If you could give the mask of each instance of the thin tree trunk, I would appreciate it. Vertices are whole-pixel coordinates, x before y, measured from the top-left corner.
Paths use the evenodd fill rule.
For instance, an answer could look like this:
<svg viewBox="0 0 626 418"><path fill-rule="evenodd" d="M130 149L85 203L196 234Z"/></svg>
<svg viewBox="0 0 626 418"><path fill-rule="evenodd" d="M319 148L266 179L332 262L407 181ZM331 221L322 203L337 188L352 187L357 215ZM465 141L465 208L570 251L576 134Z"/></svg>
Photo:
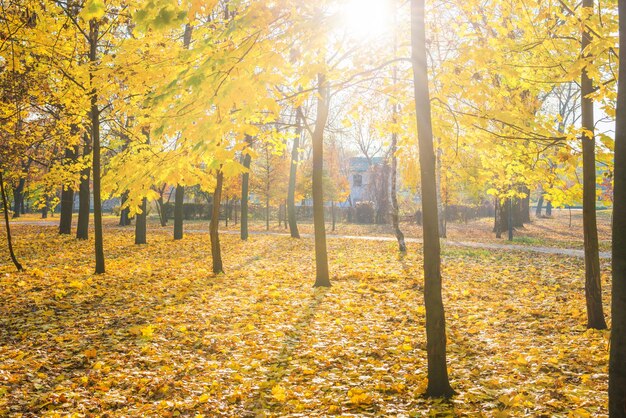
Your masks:
<svg viewBox="0 0 626 418"><path fill-rule="evenodd" d="M177 184L175 194L174 219L174 240L179 240L183 238L183 210L185 187Z"/></svg>
<svg viewBox="0 0 626 418"><path fill-rule="evenodd" d="M434 152L429 89L425 26L425 0L411 0L411 33L412 61L414 84L414 94L418 132L418 140L422 193L424 266L424 290L425 296L428 376L426 395L430 397L450 397L455 393L450 385L447 372L445 314L442 298L442 286L440 264L440 248L438 224L435 156Z"/></svg>
<svg viewBox="0 0 626 418"><path fill-rule="evenodd" d="M185 187L181 184L177 184L175 190L174 217L174 240L179 240L183 239L184 231L183 233L184 201ZM189 49L192 38L193 30L193 26L189 24L186 24L183 37L183 45L184 49Z"/></svg>
<svg viewBox="0 0 626 418"><path fill-rule="evenodd" d="M135 216L135 244L147 244L147 198L143 198L141 205L141 213L137 213Z"/></svg>
<svg viewBox="0 0 626 418"><path fill-rule="evenodd" d="M439 224L439 238L446 238L447 235L443 202L443 197L441 181L442 172L441 163L441 159L442 151L440 147L437 147L436 154L436 173L437 195L438 218Z"/></svg>
<svg viewBox="0 0 626 418"><path fill-rule="evenodd" d="M541 216L544 199L543 191L544 190L540 189L540 193L536 208L535 215L538 218L542 217Z"/></svg>
<svg viewBox="0 0 626 418"><path fill-rule="evenodd" d="M546 206L546 217L551 217L552 215L552 204L549 200Z"/></svg>
<svg viewBox="0 0 626 418"><path fill-rule="evenodd" d="M269 231L270 225L270 218L269 199L269 186L266 191L266 193L268 197L266 197L265 211L266 225L266 231Z"/></svg>
<svg viewBox="0 0 626 418"><path fill-rule="evenodd" d="M24 270L23 267L16 258L12 244L11 229L10 230L9 214L8 216L9 209L8 200L5 192L3 175L1 170L0 172L0 192L2 195L2 199L4 214L7 241L10 257L17 270L21 272Z"/></svg>
<svg viewBox="0 0 626 418"><path fill-rule="evenodd" d="M296 119L296 134L292 144L291 159L289 181L288 187L287 208L290 233L292 238L300 238L297 222L296 213L295 198L297 167L299 156L299 146L302 133L302 124L300 112L298 108Z"/></svg>
<svg viewBox="0 0 626 418"><path fill-rule="evenodd" d="M316 279L314 287L331 287L329 274L326 239L324 208L323 177L323 146L324 130L327 122L329 110L329 89L324 75L318 74L318 89L316 122L312 138L312 157L313 161L312 184L313 209L315 246L316 274Z"/></svg>
<svg viewBox="0 0 626 418"><path fill-rule="evenodd" d="M90 168L88 167L81 170L81 181L79 187L79 207L76 237L78 239L84 240L88 239L89 220L91 203L90 188ZM85 132L84 139L84 144L83 155L84 157L88 156L91 152L90 140L88 134Z"/></svg>
<svg viewBox="0 0 626 418"><path fill-rule="evenodd" d="M61 194L61 209L59 227L59 233L69 235L71 232L73 210L74 198L74 189L64 184ZM77 151L75 148L69 148L65 150L65 159L72 162L76 159Z"/></svg>
<svg viewBox="0 0 626 418"><path fill-rule="evenodd" d="M583 165L583 222L585 265L585 294L587 309L587 327L597 329L607 329L603 311L601 292L601 282L596 214L596 175L595 150L593 100L587 96L593 93L594 89L592 81L588 76L586 68L584 67L581 78L581 104L582 128L590 132L591 138L584 134L581 139L582 143ZM584 58L589 56L585 50L591 41L591 35L586 28L583 32L582 49ZM583 8L590 8L593 15L594 0L583 0Z"/></svg>
<svg viewBox="0 0 626 418"><path fill-rule="evenodd" d="M230 214L230 204L231 204L229 199L227 195L226 197L226 211L225 222L225 226L228 227Z"/></svg>
<svg viewBox="0 0 626 418"><path fill-rule="evenodd" d="M99 117L100 113L97 102L98 98L96 87L92 87L91 96L91 108L90 113L93 150L92 156L94 213L95 255L96 262L95 269L95 274L101 274L105 273L105 264L103 242L102 208L101 199L101 179L100 124ZM90 51L89 56L90 62L95 63L97 60L97 47L99 32L99 24L96 19L92 19L89 23L90 28L89 35ZM93 73L90 73L90 82L93 82Z"/></svg>
<svg viewBox="0 0 626 418"><path fill-rule="evenodd" d="M128 190L121 195L120 212L120 217L118 225L121 226L126 226L130 225L130 210L129 208L125 208L124 206L128 199Z"/></svg>
<svg viewBox="0 0 626 418"><path fill-rule="evenodd" d="M242 175L241 209L240 234L241 240L247 240L249 235L248 230L248 213L249 191L249 171L251 163L251 155L247 152L243 157L243 165L246 170ZM246 139L249 148L251 145L252 141L251 137L247 136Z"/></svg>
<svg viewBox="0 0 626 418"><path fill-rule="evenodd" d="M614 159L614 189L612 235L612 278L611 327L609 369L609 414L611 418L626 417L626 83L618 82ZM626 0L618 0L619 20L619 57L621 62L626 62ZM619 80L626 80L626 66L621 66L619 70Z"/></svg>
<svg viewBox="0 0 626 418"><path fill-rule="evenodd" d="M156 203L157 203L156 207L157 207L161 228L167 226L167 218L164 207L164 201L162 193L157 200Z"/></svg>
<svg viewBox="0 0 626 418"><path fill-rule="evenodd" d="M397 133L392 133L391 146L391 192L392 214L392 223L398 243L400 253L406 253L406 245L404 235L400 228L399 221L399 208L397 196L397 169L398 163L396 154L397 150ZM394 104L394 122L397 114L397 108Z"/></svg>
<svg viewBox="0 0 626 418"><path fill-rule="evenodd" d="M223 174L221 169L217 172L216 181L216 185L213 196L212 212L209 230L210 230L211 251L212 255L213 271L216 274L224 273L221 255L221 250L219 238L219 230L218 232L219 225L220 203L223 184Z"/></svg>
<svg viewBox="0 0 626 418"><path fill-rule="evenodd" d="M331 215L332 227L331 231L334 232L335 232L336 226L336 221L335 204L335 200L331 201Z"/></svg>

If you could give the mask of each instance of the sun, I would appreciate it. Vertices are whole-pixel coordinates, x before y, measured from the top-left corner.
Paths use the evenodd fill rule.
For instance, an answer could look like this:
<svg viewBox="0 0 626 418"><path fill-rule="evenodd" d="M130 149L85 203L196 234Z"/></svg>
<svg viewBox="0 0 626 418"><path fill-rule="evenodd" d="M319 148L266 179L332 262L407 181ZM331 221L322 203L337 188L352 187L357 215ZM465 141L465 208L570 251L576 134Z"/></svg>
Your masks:
<svg viewBox="0 0 626 418"><path fill-rule="evenodd" d="M343 19L345 23L345 28L352 36L366 40L383 36L391 33L393 24L393 0L346 0L342 10Z"/></svg>

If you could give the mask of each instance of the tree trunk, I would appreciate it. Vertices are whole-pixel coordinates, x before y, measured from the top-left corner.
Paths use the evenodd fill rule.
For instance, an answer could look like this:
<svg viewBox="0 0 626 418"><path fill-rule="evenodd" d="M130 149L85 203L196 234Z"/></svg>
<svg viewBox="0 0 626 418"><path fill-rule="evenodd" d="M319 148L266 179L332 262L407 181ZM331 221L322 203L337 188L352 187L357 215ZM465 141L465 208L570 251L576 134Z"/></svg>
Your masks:
<svg viewBox="0 0 626 418"><path fill-rule="evenodd" d="M400 253L406 253L406 245L404 235L400 228L399 219L399 206L397 196L397 169L398 163L396 154L397 150L397 133L393 132L391 140L391 194L392 216L392 223L398 243ZM394 119L394 123L397 115L397 108L395 104L393 107ZM395 68L394 73L395 75Z"/></svg>
<svg viewBox="0 0 626 418"><path fill-rule="evenodd" d="M231 203L227 195L226 198L226 211L225 222L225 226L228 227L230 214Z"/></svg>
<svg viewBox="0 0 626 418"><path fill-rule="evenodd" d="M269 186L266 191L266 200L265 205L266 231L269 231L270 225L270 217L269 198Z"/></svg>
<svg viewBox="0 0 626 418"><path fill-rule="evenodd" d="M442 170L441 165L441 157L442 151L439 146L436 151L436 173L437 195L438 218L439 224L439 238L446 238L447 235L443 202L443 197L441 181L441 174Z"/></svg>
<svg viewBox="0 0 626 418"><path fill-rule="evenodd" d="M323 184L323 144L324 132L328 117L329 111L329 89L324 75L318 73L318 84L317 111L315 127L312 137L312 157L313 161L312 182L313 213L315 244L316 276L314 287L331 287L329 272L327 250L325 224Z"/></svg>
<svg viewBox="0 0 626 418"><path fill-rule="evenodd" d="M551 217L552 215L552 204L549 200L546 206L546 217Z"/></svg>
<svg viewBox="0 0 626 418"><path fill-rule="evenodd" d="M422 194L424 270L424 290L425 296L428 376L426 395L430 397L450 397L455 393L450 385L447 372L445 314L442 298L442 287L440 265L440 249L438 225L435 155L434 153L429 89L425 26L425 0L411 0L411 33L412 61L414 84L414 94L418 132L418 140Z"/></svg>
<svg viewBox="0 0 626 418"><path fill-rule="evenodd" d="M81 170L81 181L79 187L79 207L76 238L84 240L88 239L89 220L91 203L90 188L90 168L88 167ZM83 155L84 157L88 156L91 152L90 140L88 134L85 132L84 139L84 144Z"/></svg>
<svg viewBox="0 0 626 418"><path fill-rule="evenodd" d="M11 232L8 211L9 213L9 209L8 200L5 192L3 175L1 170L0 173L0 192L2 196L2 199L4 214L7 241L10 257L17 270L21 272L24 270L23 267L16 258L12 244Z"/></svg>
<svg viewBox="0 0 626 418"><path fill-rule="evenodd" d="M141 205L141 213L137 213L135 216L135 244L147 244L147 198L143 198Z"/></svg>
<svg viewBox="0 0 626 418"><path fill-rule="evenodd" d="M16 218L20 217L23 212L24 206L24 198L23 193L26 181L25 178L20 178L17 187L13 188L14 205L12 218Z"/></svg>
<svg viewBox="0 0 626 418"><path fill-rule="evenodd" d="M543 192L544 191L540 190L540 193L536 208L535 215L538 219L539 218L541 217L542 209L544 201L544 197Z"/></svg>
<svg viewBox="0 0 626 418"><path fill-rule="evenodd" d="M102 216L101 193L100 131L99 110L97 100L97 90L93 87L90 93L91 99L91 107L90 111L92 144L93 146L92 155L94 213L95 255L96 262L95 269L95 274L101 274L105 273L105 264L103 244L103 235ZM97 60L97 47L99 32L99 23L95 18L89 21L89 37L90 51L89 56L90 62L95 63ZM93 82L93 73L90 73L90 82Z"/></svg>
<svg viewBox="0 0 626 418"><path fill-rule="evenodd" d="M626 83L618 82L614 159L614 189L612 233L612 277L611 328L609 368L609 414L610 418L626 417ZM626 62L626 0L618 0L619 16L619 57L622 62ZM621 66L619 70L620 80L626 80L626 66Z"/></svg>
<svg viewBox="0 0 626 418"><path fill-rule="evenodd" d="M288 187L287 208L290 233L292 238L300 238L300 236L297 224L295 201L296 180L297 172L297 167L299 156L299 146L302 133L302 123L299 108L296 118L296 134L292 144L291 159L289 181Z"/></svg>
<svg viewBox="0 0 626 418"><path fill-rule="evenodd" d="M522 198L520 203L521 205L521 220L522 224L526 224L531 222L530 217L530 191L528 187L526 186L522 186L522 190L526 195L526 197Z"/></svg>
<svg viewBox="0 0 626 418"><path fill-rule="evenodd" d="M68 235L71 234L72 219L74 199L74 190L72 187L68 187L64 184L61 194L61 209L59 227L59 233ZM74 162L77 155L77 150L74 148L69 148L65 150L65 157L66 161Z"/></svg>
<svg viewBox="0 0 626 418"><path fill-rule="evenodd" d="M177 184L175 194L174 219L174 240L179 240L183 238L183 212L184 194L185 190L183 185L178 185Z"/></svg>
<svg viewBox="0 0 626 418"><path fill-rule="evenodd" d="M167 219L166 214L164 208L164 202L162 193L156 201L157 205L156 205L159 217L161 227L163 227L167 226Z"/></svg>
<svg viewBox="0 0 626 418"><path fill-rule="evenodd" d="M251 155L247 152L243 157L243 165L246 170L242 175L241 209L240 234L241 240L247 240L249 235L248 230L248 213L249 191L249 171L251 163ZM247 136L246 141L250 148L252 141L251 137Z"/></svg>
<svg viewBox="0 0 626 418"><path fill-rule="evenodd" d="M218 232L219 225L220 203L223 184L223 174L221 169L217 172L216 181L216 185L213 196L212 212L209 230L210 230L211 251L212 255L213 271L216 274L224 273L221 255L221 250L219 238L219 230Z"/></svg>
<svg viewBox="0 0 626 418"><path fill-rule="evenodd" d="M582 128L588 131L590 136L583 134L581 139L582 143L583 165L583 223L585 266L585 294L587 309L587 328L602 329L607 328L603 312L601 292L601 283L596 214L596 175L594 125L594 119L593 100L587 96L593 93L594 89L592 81L588 75L585 67L581 76L581 106ZM591 41L591 35L586 28L583 32L582 49L584 58L589 56L585 50ZM583 8L590 8L593 15L594 0L583 0Z"/></svg>
<svg viewBox="0 0 626 418"><path fill-rule="evenodd" d="M128 196L128 190L121 195L120 213L120 217L118 225L121 226L129 226L131 222L130 221L130 209L128 208L124 208L125 203L127 202Z"/></svg>
<svg viewBox="0 0 626 418"><path fill-rule="evenodd" d="M335 200L331 201L331 215L332 227L331 231L334 232L335 232L336 226L336 221L335 204Z"/></svg>

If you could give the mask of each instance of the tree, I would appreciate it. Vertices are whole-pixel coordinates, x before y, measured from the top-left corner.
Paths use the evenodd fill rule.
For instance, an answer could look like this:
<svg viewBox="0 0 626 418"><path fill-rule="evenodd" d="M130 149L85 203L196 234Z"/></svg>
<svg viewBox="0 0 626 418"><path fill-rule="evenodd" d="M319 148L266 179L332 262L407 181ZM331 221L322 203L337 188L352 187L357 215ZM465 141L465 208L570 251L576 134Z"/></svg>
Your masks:
<svg viewBox="0 0 626 418"><path fill-rule="evenodd" d="M583 222L585 265L585 295L587 307L587 328L607 329L603 311L601 292L601 274L600 270L598 237L596 215L596 167L595 152L594 117L593 100L590 96L594 91L593 82L588 73L588 68L584 66L581 76L581 101L582 123L583 132L581 137L583 162ZM590 60L591 56L588 49L591 43L592 34L585 24L582 37L582 57ZM582 4L584 12L588 15L593 15L594 0L583 0Z"/></svg>
<svg viewBox="0 0 626 418"><path fill-rule="evenodd" d="M449 383L447 370L445 316L441 292L440 248L437 213L437 197L435 173L435 158L432 131L426 43L425 14L425 0L411 0L411 39L415 105L418 130L422 195L424 264L424 294L426 313L427 352L428 362L428 383L426 394L431 397L451 397L454 393Z"/></svg>
<svg viewBox="0 0 626 418"><path fill-rule="evenodd" d="M221 252L221 248L219 238L219 229L218 231L219 224L220 206L223 183L224 175L220 167L217 171L215 189L213 194L211 219L209 229L210 235L212 259L213 273L217 274L224 273Z"/></svg>
<svg viewBox="0 0 626 418"><path fill-rule="evenodd" d="M288 189L287 202L288 221L290 232L292 238L300 238L296 216L295 198L296 190L296 182L299 154L300 140L303 133L301 115L301 111L299 108L296 113L296 128L295 135L293 139L290 163L290 168Z"/></svg>
<svg viewBox="0 0 626 418"><path fill-rule="evenodd" d="M312 136L313 163L312 176L313 213L314 223L315 246L316 276L314 287L331 287L329 274L324 211L323 170L323 153L324 131L328 119L330 94L329 87L325 75L318 73L317 90L318 95L315 127Z"/></svg>
<svg viewBox="0 0 626 418"><path fill-rule="evenodd" d="M241 190L241 210L240 233L241 240L247 240L249 235L248 228L249 189L250 168L252 159L252 154L251 156L252 137L246 136L247 147L242 154L242 165L245 171L242 173Z"/></svg>
<svg viewBox="0 0 626 418"><path fill-rule="evenodd" d="M614 160L614 195L612 237L612 282L610 354L609 363L609 416L613 418L626 417L626 65L620 65L618 75L619 79L617 97L616 122ZM619 58L621 62L626 62L626 0L619 0Z"/></svg>

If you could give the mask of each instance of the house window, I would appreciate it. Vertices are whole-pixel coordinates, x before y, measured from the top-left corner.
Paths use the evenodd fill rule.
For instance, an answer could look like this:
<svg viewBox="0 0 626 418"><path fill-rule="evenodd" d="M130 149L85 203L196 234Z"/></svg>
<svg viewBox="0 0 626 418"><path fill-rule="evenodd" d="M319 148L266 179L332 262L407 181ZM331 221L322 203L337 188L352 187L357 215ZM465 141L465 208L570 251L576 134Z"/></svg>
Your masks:
<svg viewBox="0 0 626 418"><path fill-rule="evenodd" d="M363 183L363 179L361 174L354 174L353 177L353 186L358 187L362 187Z"/></svg>

